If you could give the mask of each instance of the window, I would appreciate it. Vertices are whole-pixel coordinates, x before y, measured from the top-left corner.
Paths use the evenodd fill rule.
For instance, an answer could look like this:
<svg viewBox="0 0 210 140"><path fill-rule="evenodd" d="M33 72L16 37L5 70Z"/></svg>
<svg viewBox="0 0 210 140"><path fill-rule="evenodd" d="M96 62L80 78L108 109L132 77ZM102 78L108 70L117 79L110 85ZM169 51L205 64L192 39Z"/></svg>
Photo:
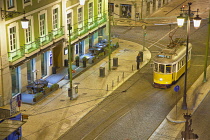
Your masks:
<svg viewBox="0 0 210 140"><path fill-rule="evenodd" d="M72 27L72 12L68 13L67 14L67 26L66 27L69 34L69 29L68 27L69 23L71 27ZM70 34L72 32L73 28L71 28Z"/></svg>
<svg viewBox="0 0 210 140"><path fill-rule="evenodd" d="M16 50L16 46L17 48L16 43L16 27L15 26L10 28L9 29L9 38L10 44L9 42L10 46L10 49L11 51Z"/></svg>
<svg viewBox="0 0 210 140"><path fill-rule="evenodd" d="M164 73L164 69L165 65L159 64L159 72Z"/></svg>
<svg viewBox="0 0 210 140"><path fill-rule="evenodd" d="M82 24L82 8L79 8L78 11L78 23L81 24Z"/></svg>
<svg viewBox="0 0 210 140"><path fill-rule="evenodd" d="M114 12L114 3L109 3L108 7L109 5L108 10L111 14L112 13Z"/></svg>
<svg viewBox="0 0 210 140"><path fill-rule="evenodd" d="M41 71L42 77L48 76L47 75L47 53L49 52L46 52L42 54L41 57Z"/></svg>
<svg viewBox="0 0 210 140"><path fill-rule="evenodd" d="M87 11L89 11L88 15L88 19L91 20L93 17L93 3L91 3L93 2L89 3L89 10Z"/></svg>
<svg viewBox="0 0 210 140"><path fill-rule="evenodd" d="M78 54L79 52L79 45L77 43L75 46L75 54Z"/></svg>
<svg viewBox="0 0 210 140"><path fill-rule="evenodd" d="M46 41L47 37L46 38L47 29L47 25L46 27L47 23L46 25L47 21L47 14L45 13L47 13L45 9L43 12L42 10L39 14L39 30L40 38L40 42L42 42Z"/></svg>
<svg viewBox="0 0 210 140"><path fill-rule="evenodd" d="M171 73L171 65L166 65L166 73Z"/></svg>
<svg viewBox="0 0 210 140"><path fill-rule="evenodd" d="M31 59L31 60L27 62L27 76L28 84L33 83L34 79L35 80L34 76L34 72L35 68L34 70L35 64L35 59Z"/></svg>
<svg viewBox="0 0 210 140"><path fill-rule="evenodd" d="M83 27L83 11L82 7L78 9L78 28L82 29Z"/></svg>
<svg viewBox="0 0 210 140"><path fill-rule="evenodd" d="M158 72L158 64L156 62L154 65L154 71L157 72Z"/></svg>
<svg viewBox="0 0 210 140"><path fill-rule="evenodd" d="M40 35L43 36L45 35L45 14L41 14L43 15L40 15Z"/></svg>
<svg viewBox="0 0 210 140"><path fill-rule="evenodd" d="M68 27L69 23L72 27L72 12L71 12L67 14L67 30L69 30Z"/></svg>
<svg viewBox="0 0 210 140"><path fill-rule="evenodd" d="M7 0L7 4L8 8L9 9L14 7L14 0Z"/></svg>
<svg viewBox="0 0 210 140"><path fill-rule="evenodd" d="M11 70L11 72L12 87L12 96L13 96L19 93L20 91L20 67L18 67Z"/></svg>
<svg viewBox="0 0 210 140"><path fill-rule="evenodd" d="M31 1L32 0L24 0L24 3L27 3Z"/></svg>
<svg viewBox="0 0 210 140"><path fill-rule="evenodd" d="M53 10L53 29L57 29L58 27L58 8L54 9Z"/></svg>
<svg viewBox="0 0 210 140"><path fill-rule="evenodd" d="M31 43L32 39L31 32L31 20L29 20L29 25L27 29L25 31L26 40L26 44L27 44Z"/></svg>
<svg viewBox="0 0 210 140"><path fill-rule="evenodd" d="M102 0L98 0L98 15L100 15L101 17L102 11Z"/></svg>

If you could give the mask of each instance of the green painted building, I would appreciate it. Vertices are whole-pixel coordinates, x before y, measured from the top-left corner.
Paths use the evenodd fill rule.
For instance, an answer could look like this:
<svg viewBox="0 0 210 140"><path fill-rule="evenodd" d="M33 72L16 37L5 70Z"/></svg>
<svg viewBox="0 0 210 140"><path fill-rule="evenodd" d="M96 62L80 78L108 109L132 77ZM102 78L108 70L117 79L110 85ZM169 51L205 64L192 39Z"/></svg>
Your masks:
<svg viewBox="0 0 210 140"><path fill-rule="evenodd" d="M99 37L108 39L108 4L108 0L86 0L83 6L81 5L79 0L0 0L1 15L0 20L0 95L0 106L8 104L10 100L19 94L27 90L27 85L38 79L43 78L43 79L52 74L53 69L58 69L64 67L66 58L68 60L68 52L66 52L68 44L70 43L72 48L72 59L76 56L80 56L88 52L93 45L98 42ZM26 30L21 27L21 21L24 17L29 20L29 26ZM68 30L68 25L71 25L71 31ZM68 36L70 31L70 37Z"/></svg>

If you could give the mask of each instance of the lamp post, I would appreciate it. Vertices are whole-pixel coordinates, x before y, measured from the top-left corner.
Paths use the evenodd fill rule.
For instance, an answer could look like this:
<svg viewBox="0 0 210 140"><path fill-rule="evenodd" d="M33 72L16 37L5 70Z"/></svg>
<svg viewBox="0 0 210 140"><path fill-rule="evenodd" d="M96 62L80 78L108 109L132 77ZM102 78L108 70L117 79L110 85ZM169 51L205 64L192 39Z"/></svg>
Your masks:
<svg viewBox="0 0 210 140"><path fill-rule="evenodd" d="M192 3L190 1L188 4L188 10L186 10L187 11L187 40L186 49L185 64L185 75L184 88L183 101L182 105L182 109L186 110L187 108L187 103L186 99L187 95L186 92L187 94L187 77L188 61L188 47L189 43L190 31L190 18L191 12L195 12L196 11L191 11L191 7ZM181 15L177 17L177 22L179 27L182 27L184 23L184 19L183 14L184 13L181 13ZM197 28L200 26L201 18L197 15L195 19L194 17L194 27ZM186 11L183 8L185 7L182 7L181 10L182 12L184 11ZM198 10L197 11L198 13Z"/></svg>
<svg viewBox="0 0 210 140"><path fill-rule="evenodd" d="M111 48L111 11L109 8L109 37L108 41L109 53L109 57L108 60L109 58L108 62L109 66L109 71L111 71L111 51L112 53Z"/></svg>
<svg viewBox="0 0 210 140"><path fill-rule="evenodd" d="M68 54L69 68L69 85L70 83L68 91L68 95L70 98L71 101L72 97L72 61L71 57L72 59L71 46L71 26L72 25L68 24L69 36L69 41L68 50Z"/></svg>
<svg viewBox="0 0 210 140"><path fill-rule="evenodd" d="M209 46L210 32L210 9L209 11L209 15L208 28L208 34L206 47L205 56L204 70L204 75L203 82L206 82L207 81L206 76L207 65L208 55Z"/></svg>

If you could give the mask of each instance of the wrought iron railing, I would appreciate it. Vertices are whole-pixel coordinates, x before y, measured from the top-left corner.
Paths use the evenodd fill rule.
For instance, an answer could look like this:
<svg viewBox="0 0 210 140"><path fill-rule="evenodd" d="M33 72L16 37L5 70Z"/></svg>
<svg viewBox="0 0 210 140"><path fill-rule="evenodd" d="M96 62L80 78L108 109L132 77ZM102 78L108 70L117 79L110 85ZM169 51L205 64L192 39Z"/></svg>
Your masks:
<svg viewBox="0 0 210 140"><path fill-rule="evenodd" d="M64 34L64 27L62 27L56 30L53 30L46 35L44 36L39 37L34 41L30 43L20 47L20 49L13 51L8 52L8 58L10 62L13 62L25 56L25 54L29 54L39 49L43 46L48 44L54 40L59 38L63 36ZM99 17L97 16L92 18L95 20L90 23L84 21L85 25L84 25L80 28L76 28L71 34L71 39L72 41L78 38L78 37L83 35L87 33L91 30L97 27L107 21L107 14L105 13L103 13L101 17Z"/></svg>
<svg viewBox="0 0 210 140"><path fill-rule="evenodd" d="M38 38L33 42L26 44L25 45L20 47L20 49L14 51L8 52L9 61L12 62L13 62L25 56L25 54L29 54L33 52L38 49L39 49L43 46L46 45L51 42L55 39L56 39L63 36L64 34L64 27L62 27L56 30L54 30L48 34L44 36Z"/></svg>

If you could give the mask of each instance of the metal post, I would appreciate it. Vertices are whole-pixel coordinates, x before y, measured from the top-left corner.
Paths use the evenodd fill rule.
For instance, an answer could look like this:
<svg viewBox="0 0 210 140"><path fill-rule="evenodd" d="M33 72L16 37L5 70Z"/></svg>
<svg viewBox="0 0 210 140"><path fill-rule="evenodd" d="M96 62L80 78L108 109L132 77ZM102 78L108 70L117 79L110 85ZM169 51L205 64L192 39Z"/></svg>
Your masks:
<svg viewBox="0 0 210 140"><path fill-rule="evenodd" d="M206 82L207 81L206 76L207 65L208 55L209 46L210 32L210 9L209 11L209 15L208 28L208 34L206 47L205 56L204 70L204 75L203 82Z"/></svg>
<svg viewBox="0 0 210 140"><path fill-rule="evenodd" d="M143 51L145 51L145 43L146 31L146 25L142 25L143 33Z"/></svg>
<svg viewBox="0 0 210 140"><path fill-rule="evenodd" d="M191 4L193 4L189 2L188 4L188 8L187 23L187 38L186 51L185 66L185 74L184 89L184 93L183 98L182 109L186 110L187 108L187 102L186 100L187 96L186 91L187 93L187 77L188 63L188 48L189 42L190 28L190 20L191 8Z"/></svg>
<svg viewBox="0 0 210 140"><path fill-rule="evenodd" d="M72 96L71 98L72 94L72 59L70 58L72 58L71 54L72 56L71 49L71 32L70 34L71 30L71 26L72 25L68 24L69 35L69 39L68 52L69 67L69 85L70 83L69 87L70 86L68 90L68 94L71 100Z"/></svg>
<svg viewBox="0 0 210 140"><path fill-rule="evenodd" d="M109 66L109 71L111 71L111 10L109 10L109 43L108 41L109 45L109 62L108 60Z"/></svg>

